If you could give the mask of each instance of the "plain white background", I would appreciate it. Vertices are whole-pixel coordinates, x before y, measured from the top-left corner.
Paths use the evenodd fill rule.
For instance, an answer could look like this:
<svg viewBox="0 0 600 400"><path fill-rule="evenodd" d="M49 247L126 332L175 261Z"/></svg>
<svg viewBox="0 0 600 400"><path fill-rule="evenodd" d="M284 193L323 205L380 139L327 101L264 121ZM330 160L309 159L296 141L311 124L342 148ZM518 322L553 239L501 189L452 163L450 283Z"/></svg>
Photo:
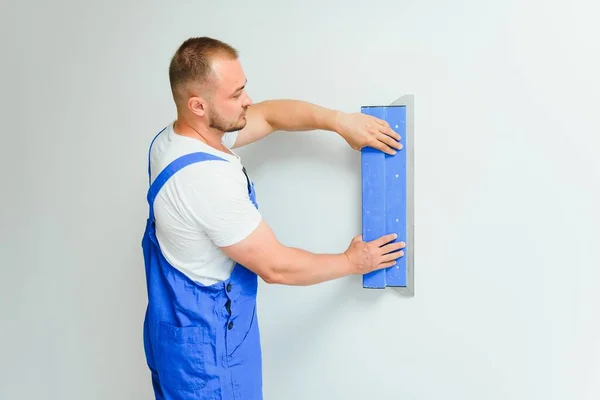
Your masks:
<svg viewBox="0 0 600 400"><path fill-rule="evenodd" d="M600 136L599 29L595 2L589 1L337 1L269 2L161 1L45 2L37 0L2 3L2 105L1 167L0 400L151 399L152 393L140 338L146 291L140 244L147 212L147 149L152 136L175 117L168 84L168 61L180 42L191 36L212 35L238 47L254 100L296 98L349 112L358 112L361 105L388 104L405 93L415 95L415 296L404 299L392 291L365 291L358 276L311 287L260 286L259 302L264 352L264 386L266 399L459 399L463 400L562 399L593 400L600 398L599 258L596 244L600 238ZM240 152L257 186L261 210L282 242L316 252L343 252L353 236L360 233L360 156L333 132L317 132L277 134Z"/></svg>

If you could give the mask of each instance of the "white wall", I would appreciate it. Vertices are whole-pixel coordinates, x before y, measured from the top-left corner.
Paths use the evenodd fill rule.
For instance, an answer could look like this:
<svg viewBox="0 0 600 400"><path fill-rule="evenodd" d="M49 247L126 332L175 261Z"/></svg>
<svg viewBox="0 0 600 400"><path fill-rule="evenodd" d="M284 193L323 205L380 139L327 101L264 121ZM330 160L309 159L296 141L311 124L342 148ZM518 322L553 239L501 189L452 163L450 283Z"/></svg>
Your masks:
<svg viewBox="0 0 600 400"><path fill-rule="evenodd" d="M146 153L150 138L175 116L166 78L169 58L181 41L190 36L211 35L229 42L240 50L254 101L282 97L302 99L351 112L366 104L387 104L406 93L415 94L416 148L416 297L405 300L392 291L363 291L359 276L306 288L261 285L259 298L264 350L266 399L548 399L600 399L599 257L596 246L600 236L599 86L599 27L593 1L408 1L336 2L332 0L289 2L141 2L13 1L2 6L2 155L0 322L0 400L151 399L152 393L140 343L145 291L140 242L146 216ZM341 252L360 229L360 156L331 132L278 134L241 152L256 182L261 209L283 242L317 252Z"/></svg>

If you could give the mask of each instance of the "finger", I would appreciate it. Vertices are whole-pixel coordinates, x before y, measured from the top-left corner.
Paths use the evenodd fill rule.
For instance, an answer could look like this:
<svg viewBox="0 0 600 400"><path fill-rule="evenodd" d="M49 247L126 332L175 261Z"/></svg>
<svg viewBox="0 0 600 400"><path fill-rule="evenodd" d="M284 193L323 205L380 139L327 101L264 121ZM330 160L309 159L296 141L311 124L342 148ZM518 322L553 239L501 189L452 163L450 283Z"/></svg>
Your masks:
<svg viewBox="0 0 600 400"><path fill-rule="evenodd" d="M388 261L390 262L386 262L378 264L375 268L375 270L383 269L391 267L395 265L396 265L396 261Z"/></svg>
<svg viewBox="0 0 600 400"><path fill-rule="evenodd" d="M376 119L376 120L378 123L380 125L387 128L391 128L390 127L389 123L385 120L377 118Z"/></svg>
<svg viewBox="0 0 600 400"><path fill-rule="evenodd" d="M376 140L374 144L370 145L373 147L387 154L391 155L395 155L396 153L396 151L388 146L384 143L378 140Z"/></svg>
<svg viewBox="0 0 600 400"><path fill-rule="evenodd" d="M402 144L391 137L384 134L380 134L378 138L380 141L390 146L396 148L400 150L402 148Z"/></svg>
<svg viewBox="0 0 600 400"><path fill-rule="evenodd" d="M399 242L395 243L390 243L386 245L381 247L382 254L384 254L405 248L405 246L406 246L404 242Z"/></svg>
<svg viewBox="0 0 600 400"><path fill-rule="evenodd" d="M396 239L397 238L397 234L393 233L394 234L390 234L382 236L372 241L371 243L379 247L380 247Z"/></svg>
<svg viewBox="0 0 600 400"><path fill-rule="evenodd" d="M355 244L354 243L362 241L362 235L356 235L358 236L354 236L351 240L351 244Z"/></svg>
<svg viewBox="0 0 600 400"><path fill-rule="evenodd" d="M397 132L393 130L387 122L384 122L386 123L382 125L381 133L382 133L395 139L399 141L401 138L401 137Z"/></svg>
<svg viewBox="0 0 600 400"><path fill-rule="evenodd" d="M387 262L395 260L404 256L404 251L402 250L400 251L394 252L386 254L380 258L382 262Z"/></svg>

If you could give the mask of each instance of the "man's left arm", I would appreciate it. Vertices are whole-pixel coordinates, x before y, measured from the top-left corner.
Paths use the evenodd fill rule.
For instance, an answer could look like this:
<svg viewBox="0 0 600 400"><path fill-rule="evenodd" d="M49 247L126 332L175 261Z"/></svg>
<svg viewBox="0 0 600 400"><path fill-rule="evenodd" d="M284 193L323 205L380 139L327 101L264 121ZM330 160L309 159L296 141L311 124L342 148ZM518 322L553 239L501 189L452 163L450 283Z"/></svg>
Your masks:
<svg viewBox="0 0 600 400"><path fill-rule="evenodd" d="M391 128L387 122L372 116L360 113L347 113L322 107L305 101L285 99L281 100L269 100L254 104L249 107L246 114L247 124L238 134L234 147L240 147L257 141L276 131L296 131L325 130L338 133L353 149L358 150L366 146L376 148L388 154L393 154L402 147L399 142L400 136Z"/></svg>

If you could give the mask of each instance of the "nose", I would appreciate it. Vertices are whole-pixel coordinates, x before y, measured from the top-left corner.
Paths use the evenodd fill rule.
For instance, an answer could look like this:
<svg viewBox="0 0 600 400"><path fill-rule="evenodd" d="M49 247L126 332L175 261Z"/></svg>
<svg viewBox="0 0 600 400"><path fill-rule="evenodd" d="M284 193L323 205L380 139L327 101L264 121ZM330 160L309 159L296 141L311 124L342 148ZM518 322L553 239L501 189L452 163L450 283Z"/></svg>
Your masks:
<svg viewBox="0 0 600 400"><path fill-rule="evenodd" d="M244 101L243 103L245 107L251 106L253 102L249 95L246 92Z"/></svg>

